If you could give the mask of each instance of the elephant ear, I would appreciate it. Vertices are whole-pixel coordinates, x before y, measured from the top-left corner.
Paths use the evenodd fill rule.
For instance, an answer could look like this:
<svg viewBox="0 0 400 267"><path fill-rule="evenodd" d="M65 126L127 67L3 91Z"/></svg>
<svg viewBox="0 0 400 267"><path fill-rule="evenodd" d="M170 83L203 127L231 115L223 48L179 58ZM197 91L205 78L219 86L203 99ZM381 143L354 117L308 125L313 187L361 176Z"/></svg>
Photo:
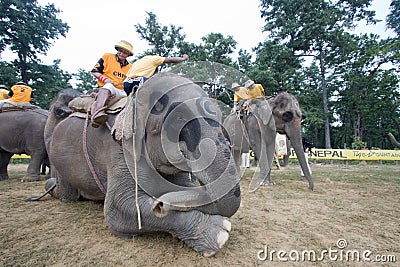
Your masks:
<svg viewBox="0 0 400 267"><path fill-rule="evenodd" d="M115 140L122 145L123 139L128 140L132 138L133 136L133 131L134 127L133 127L135 112L135 102L133 98L129 96L126 104L123 110L119 113L111 130L112 135L114 139Z"/></svg>
<svg viewBox="0 0 400 267"><path fill-rule="evenodd" d="M251 112L261 121L263 125L268 127L272 129L274 131L276 130L271 108L268 102L262 99L254 99L251 103L250 108Z"/></svg>

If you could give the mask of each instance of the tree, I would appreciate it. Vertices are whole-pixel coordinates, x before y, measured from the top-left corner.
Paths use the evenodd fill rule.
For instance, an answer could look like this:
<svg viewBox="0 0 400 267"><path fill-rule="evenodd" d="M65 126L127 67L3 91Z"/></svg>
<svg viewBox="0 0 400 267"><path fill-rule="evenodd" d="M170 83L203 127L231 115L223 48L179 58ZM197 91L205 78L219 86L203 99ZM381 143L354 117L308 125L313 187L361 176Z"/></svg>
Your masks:
<svg viewBox="0 0 400 267"><path fill-rule="evenodd" d="M181 33L182 27L178 27L173 25L167 26L162 26L159 22L156 15L151 12L146 12L148 16L145 21L145 25L143 26L140 24L135 25L136 32L139 34L140 38L147 41L152 48L146 51L145 51L143 55L139 55L138 58L149 54L153 54L166 57L174 55L178 52L177 45L185 39L185 35Z"/></svg>
<svg viewBox="0 0 400 267"><path fill-rule="evenodd" d="M31 103L39 106L45 109L48 109L50 103L60 90L71 86L68 83L72 76L67 72L62 71L59 66L61 60L54 60L53 65L46 65L35 63L29 63L28 68L29 69L28 76L36 78L31 81L31 85L34 90L34 97L31 102Z"/></svg>
<svg viewBox="0 0 400 267"><path fill-rule="evenodd" d="M18 82L18 78L17 80L18 74L18 70L13 64L2 61L0 61L0 84L3 84L8 86L9 88L17 82Z"/></svg>
<svg viewBox="0 0 400 267"><path fill-rule="evenodd" d="M353 42L348 42L348 47L352 47L347 54L342 55L341 63L335 69L335 77L337 86L335 87L336 95L336 101L330 106L334 107L337 119L341 124L337 129L342 128L342 134L337 137L337 142L341 141L349 144L351 139L363 141L370 145L375 143L375 146L384 147L389 144L386 135L392 128L393 111L396 110L396 99L399 99L399 90L393 90L397 85L399 81L394 68L383 69L381 67L386 61L382 51L385 46L383 45L384 41L379 41L378 35L370 35L362 35L354 38ZM397 112L397 119L400 114Z"/></svg>
<svg viewBox="0 0 400 267"><path fill-rule="evenodd" d="M400 34L400 0L392 0L392 1L389 8L390 9L390 13L388 15L386 19L386 24L388 27L389 28L393 29L397 35L398 37Z"/></svg>
<svg viewBox="0 0 400 267"><path fill-rule="evenodd" d="M232 81L227 77L223 83L220 73L226 71L233 66L237 67L230 56L233 53L237 43L232 36L225 37L222 33L211 33L203 37L200 44L189 43L184 41L185 35L180 33L183 27L171 25L165 27L159 23L156 15L151 12L147 12L148 16L144 25L137 24L135 27L141 39L146 40L152 48L146 51L138 57L150 54L154 54L166 57L185 54L189 55L190 61L194 64L179 64L173 65L173 71L185 76L198 83L208 93L210 97L221 100L230 105L232 95L229 93L231 82L227 88L227 80ZM165 67L161 65L161 69Z"/></svg>
<svg viewBox="0 0 400 267"><path fill-rule="evenodd" d="M275 40L268 40L263 43L260 43L254 50L256 53L256 59L252 67L246 71L246 74L254 80L263 85L266 90L266 94L272 95L275 92L283 91L287 91L291 93L299 93L300 88L298 82L302 80L298 77L301 66L301 59L293 55L292 51Z"/></svg>
<svg viewBox="0 0 400 267"><path fill-rule="evenodd" d="M40 63L37 54L45 54L51 45L51 40L56 39L61 35L65 37L69 29L68 25L56 17L61 12L52 4L48 4L44 7L40 6L36 0L28 1L2 0L0 3L0 12L1 16L0 27L0 52L4 51L5 48L9 46L10 50L16 53L18 58L18 67L20 71L22 80L25 82L34 77L28 77L28 63Z"/></svg>
<svg viewBox="0 0 400 267"><path fill-rule="evenodd" d="M400 0L392 0L390 7L390 12L387 17L386 20L386 24L388 28L393 29L397 36L393 38L389 38L386 40L385 49L387 50L388 58L388 62L390 62L394 64L400 65L400 37L399 39L400 33ZM400 67L397 68L400 70Z"/></svg>
<svg viewBox="0 0 400 267"><path fill-rule="evenodd" d="M331 148L328 95L326 81L326 75L329 62L326 58L335 53L344 45L341 41L346 29L351 29L355 27L355 22L364 19L369 23L375 23L374 16L376 12L366 10L370 5L371 0L366 0L354 1L350 0L338 1L316 0L261 0L261 15L265 22L264 31L270 32L270 38L278 40L289 48L298 56L310 56L316 59L319 63L320 79L322 95L324 117L325 137L325 144L326 148Z"/></svg>
<svg viewBox="0 0 400 267"><path fill-rule="evenodd" d="M74 74L74 77L76 77L77 82L76 86L78 91L79 91L85 94L89 94L93 92L95 88L97 80L91 73L91 72L80 68L79 70L78 68L78 73Z"/></svg>

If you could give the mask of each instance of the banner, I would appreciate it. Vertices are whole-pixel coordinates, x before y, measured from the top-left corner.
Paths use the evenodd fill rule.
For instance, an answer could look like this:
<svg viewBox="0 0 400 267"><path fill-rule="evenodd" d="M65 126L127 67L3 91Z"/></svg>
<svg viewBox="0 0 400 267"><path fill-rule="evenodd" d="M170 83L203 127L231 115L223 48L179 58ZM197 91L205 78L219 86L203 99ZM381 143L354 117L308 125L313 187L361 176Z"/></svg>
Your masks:
<svg viewBox="0 0 400 267"><path fill-rule="evenodd" d="M323 149L313 148L308 154L310 159L315 159L338 160L391 160L395 161L396 160L400 160L400 150L359 150L337 149ZM296 155L292 147L288 158L296 158Z"/></svg>
<svg viewBox="0 0 400 267"><path fill-rule="evenodd" d="M30 159L30 156L25 154L15 154L11 157L14 159L22 158L26 158Z"/></svg>

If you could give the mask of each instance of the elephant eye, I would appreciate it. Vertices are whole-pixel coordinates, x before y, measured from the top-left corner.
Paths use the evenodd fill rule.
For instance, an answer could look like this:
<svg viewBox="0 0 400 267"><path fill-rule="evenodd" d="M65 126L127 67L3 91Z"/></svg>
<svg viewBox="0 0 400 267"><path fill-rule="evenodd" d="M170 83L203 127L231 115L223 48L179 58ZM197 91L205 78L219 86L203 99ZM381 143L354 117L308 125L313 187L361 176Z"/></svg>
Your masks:
<svg viewBox="0 0 400 267"><path fill-rule="evenodd" d="M168 104L169 100L169 97L166 95L162 95L157 101L152 108L151 113L154 114L158 115L159 114L163 111Z"/></svg>
<svg viewBox="0 0 400 267"><path fill-rule="evenodd" d="M159 102L157 102L154 106L155 110L159 112L163 110L164 107L163 104L162 104Z"/></svg>

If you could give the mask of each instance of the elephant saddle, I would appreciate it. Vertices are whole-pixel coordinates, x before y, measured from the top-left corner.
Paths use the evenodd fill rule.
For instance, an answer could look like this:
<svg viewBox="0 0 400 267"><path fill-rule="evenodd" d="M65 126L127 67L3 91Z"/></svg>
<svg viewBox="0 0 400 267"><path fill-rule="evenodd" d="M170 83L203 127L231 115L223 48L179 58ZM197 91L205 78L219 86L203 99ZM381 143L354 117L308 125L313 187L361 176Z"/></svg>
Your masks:
<svg viewBox="0 0 400 267"><path fill-rule="evenodd" d="M69 102L68 107L74 111L74 113L70 115L73 116L84 118L86 117L89 112L90 114L91 107L95 100L95 94L91 94L93 95L83 95L75 98L71 101ZM113 96L115 97L111 97L107 105L106 110L105 108L106 113L111 114L119 113L125 106L127 101L127 97L119 97Z"/></svg>
<svg viewBox="0 0 400 267"><path fill-rule="evenodd" d="M0 112L19 111L23 111L36 109L40 109L40 107L29 103L21 102L4 102L0 104Z"/></svg>

